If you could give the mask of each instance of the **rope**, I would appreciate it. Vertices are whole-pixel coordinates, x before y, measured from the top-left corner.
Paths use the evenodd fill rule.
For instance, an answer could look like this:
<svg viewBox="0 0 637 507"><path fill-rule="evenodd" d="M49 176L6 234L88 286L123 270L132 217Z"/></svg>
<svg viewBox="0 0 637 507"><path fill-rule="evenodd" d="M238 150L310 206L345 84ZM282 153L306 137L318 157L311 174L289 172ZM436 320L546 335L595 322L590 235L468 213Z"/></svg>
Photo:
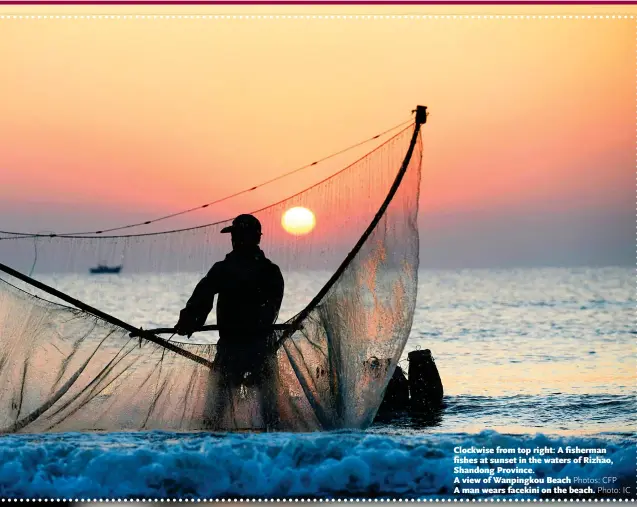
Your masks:
<svg viewBox="0 0 637 507"><path fill-rule="evenodd" d="M196 226L178 229L158 231L159 232L138 233L125 235L95 236L87 235L90 233L83 233L86 235L81 235L65 233L38 234L9 232L0 230L0 234L7 234L10 236L0 237L0 240L12 240L36 237L43 238L52 238L57 237L69 239L89 239L142 237L162 235L197 230L229 222L229 219L219 221ZM342 173L358 163L369 155L368 153L344 168L309 187L291 196L289 196L275 203L253 211L250 213L255 214L283 203L298 196L307 191L320 185ZM408 130L415 124L411 119L409 125L390 138L372 151L370 154L388 144ZM97 231L101 233L105 231Z"/></svg>
<svg viewBox="0 0 637 507"><path fill-rule="evenodd" d="M414 121L410 119L380 133L370 138L331 154L311 163L287 172L254 186L204 204L149 220L111 228L94 231L86 231L62 233L55 233L44 235L36 233L5 231L0 230L0 234L11 235L17 237L45 237L68 236L100 235L106 233L118 231L148 225L203 209L253 191L321 163L374 140Z"/></svg>
<svg viewBox="0 0 637 507"><path fill-rule="evenodd" d="M425 106L418 106L411 141L401 166L389 192L370 224L356 244L346 257L337 270L319 292L305 308L294 317L286 322L290 327L283 333L278 342L280 344L290 336L298 329L301 323L316 307L325 296L347 268L361 249L380 221L394 197L408 168L415 148L417 143L420 138L421 126L426 123L426 119L428 115Z"/></svg>
<svg viewBox="0 0 637 507"><path fill-rule="evenodd" d="M37 262L38 254L37 245L37 241L38 237L37 236L33 236L34 244L34 257L32 265L30 270L28 276L32 276ZM50 231L41 231L36 234L52 234L52 232Z"/></svg>

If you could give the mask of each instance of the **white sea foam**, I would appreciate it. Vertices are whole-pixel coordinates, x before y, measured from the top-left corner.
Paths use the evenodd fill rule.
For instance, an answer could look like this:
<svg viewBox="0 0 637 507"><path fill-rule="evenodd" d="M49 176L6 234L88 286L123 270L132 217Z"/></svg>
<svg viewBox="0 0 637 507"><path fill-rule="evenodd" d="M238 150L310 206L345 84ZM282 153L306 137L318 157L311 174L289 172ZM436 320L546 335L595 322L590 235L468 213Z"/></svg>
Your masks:
<svg viewBox="0 0 637 507"><path fill-rule="evenodd" d="M626 438L613 439L535 436L509 436L489 431L473 435L449 434L432 436L406 437L346 432L296 435L284 434L245 434L241 435L181 434L156 432L131 434L87 435L8 436L0 440L0 497L93 498L188 498L243 497L280 498L287 497L349 497L354 496L395 497L453 496L454 447L491 446L532 448L546 446L604 447L613 464L583 466L546 464L534 465L535 477L618 477L615 487L634 486L635 443Z"/></svg>

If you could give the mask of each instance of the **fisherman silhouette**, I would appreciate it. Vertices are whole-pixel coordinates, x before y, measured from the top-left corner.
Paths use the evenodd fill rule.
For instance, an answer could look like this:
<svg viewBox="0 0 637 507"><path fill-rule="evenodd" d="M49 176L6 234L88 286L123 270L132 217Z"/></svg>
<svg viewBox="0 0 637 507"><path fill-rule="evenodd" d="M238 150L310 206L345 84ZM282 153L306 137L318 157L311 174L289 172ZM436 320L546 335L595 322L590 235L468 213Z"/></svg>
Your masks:
<svg viewBox="0 0 637 507"><path fill-rule="evenodd" d="M262 234L260 221L252 215L243 214L236 217L231 225L222 229L221 233L230 233L233 250L221 261L214 264L206 276L198 283L180 316L175 330L178 334L190 336L204 325L208 315L212 309L215 295L218 295L216 314L219 336L214 364L219 370L225 385L234 386L244 383L262 383L267 354L272 352L272 326L277 319L284 293L284 281L279 267L266 258L259 245Z"/></svg>

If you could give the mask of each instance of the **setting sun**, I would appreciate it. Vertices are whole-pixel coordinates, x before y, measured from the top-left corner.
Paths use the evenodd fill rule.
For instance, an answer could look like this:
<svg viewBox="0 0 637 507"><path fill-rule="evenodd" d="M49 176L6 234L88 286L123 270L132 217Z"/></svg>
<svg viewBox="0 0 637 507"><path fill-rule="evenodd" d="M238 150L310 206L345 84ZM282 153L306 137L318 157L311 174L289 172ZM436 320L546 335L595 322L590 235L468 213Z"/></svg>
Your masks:
<svg viewBox="0 0 637 507"><path fill-rule="evenodd" d="M299 235L307 234L314 229L316 222L313 212L306 208L302 207L295 207L288 210L283 214L282 223L283 228L290 234Z"/></svg>

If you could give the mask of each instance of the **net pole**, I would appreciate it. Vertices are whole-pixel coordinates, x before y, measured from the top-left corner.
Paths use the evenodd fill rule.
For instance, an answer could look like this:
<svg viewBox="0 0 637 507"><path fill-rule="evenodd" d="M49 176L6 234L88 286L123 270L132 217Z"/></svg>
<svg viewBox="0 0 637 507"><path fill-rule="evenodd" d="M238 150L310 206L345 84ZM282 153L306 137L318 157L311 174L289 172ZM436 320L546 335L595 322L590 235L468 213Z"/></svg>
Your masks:
<svg viewBox="0 0 637 507"><path fill-rule="evenodd" d="M97 309L24 274L0 263L0 270L18 279L66 302L77 308L93 315L111 324L122 328L142 338L154 343L205 366L212 368L213 364L211 361L185 350L147 331L135 327L111 315Z"/></svg>
<svg viewBox="0 0 637 507"><path fill-rule="evenodd" d="M255 328L259 331L283 331L289 328L290 324L272 324L274 325ZM176 329L173 327L165 327L163 328L156 328L143 330L143 332L154 334L159 334L176 333ZM214 331L218 331L222 328L216 324L205 325L195 330L195 332ZM132 337L139 336L139 330L129 335ZM237 326L238 331L243 329L239 326Z"/></svg>
<svg viewBox="0 0 637 507"><path fill-rule="evenodd" d="M419 137L421 125L426 123L426 119L428 114L426 106L417 106L415 110L415 116L414 131L407 151L402 164L392 185L384 201L368 227L356 244L346 257L337 270L325 285L306 307L298 314L290 320L290 327L286 330L278 341L279 345L298 329L299 324L303 321L328 292L343 273L361 249L382 218L395 195L407 170Z"/></svg>

